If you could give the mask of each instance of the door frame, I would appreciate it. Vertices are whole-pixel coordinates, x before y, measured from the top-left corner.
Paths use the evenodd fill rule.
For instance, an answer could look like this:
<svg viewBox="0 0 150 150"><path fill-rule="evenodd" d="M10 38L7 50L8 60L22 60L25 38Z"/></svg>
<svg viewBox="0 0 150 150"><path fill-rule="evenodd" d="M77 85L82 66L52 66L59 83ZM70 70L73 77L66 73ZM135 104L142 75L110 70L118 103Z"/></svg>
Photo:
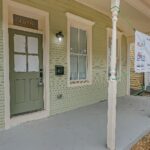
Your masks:
<svg viewBox="0 0 150 150"><path fill-rule="evenodd" d="M131 56L130 58L130 52L133 47L134 47L134 43L132 39L131 42L129 39L128 41L128 45L127 58L127 95L130 96L131 95L130 91L131 85L131 80L130 82L131 77L130 66L131 68L130 64L130 60Z"/></svg>
<svg viewBox="0 0 150 150"><path fill-rule="evenodd" d="M5 129L8 129L12 127L28 121L40 119L48 117L50 114L50 108L49 81L49 13L39 9L12 1L13 0L3 0L3 37L4 65L4 80L5 106ZM8 28L11 28L25 31L30 32L43 34L43 71L44 75L43 79L44 83L44 110L42 111L26 114L11 118L10 115L10 91L9 72L9 39ZM35 15L42 16L45 22L42 31L38 31L21 27L17 27L13 25L9 25L9 9L11 8L15 9L20 8L25 12L27 11L31 12Z"/></svg>

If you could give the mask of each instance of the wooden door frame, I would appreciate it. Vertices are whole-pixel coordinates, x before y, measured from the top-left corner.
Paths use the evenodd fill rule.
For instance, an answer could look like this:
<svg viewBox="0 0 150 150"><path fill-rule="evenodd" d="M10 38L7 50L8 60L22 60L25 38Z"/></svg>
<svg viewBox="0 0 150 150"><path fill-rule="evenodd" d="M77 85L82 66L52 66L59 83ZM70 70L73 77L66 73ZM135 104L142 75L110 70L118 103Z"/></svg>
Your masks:
<svg viewBox="0 0 150 150"><path fill-rule="evenodd" d="M130 82L131 77L130 66L130 52L133 46L134 46L134 42L129 40L128 41L128 45L127 58L127 95L130 96L131 95L130 91L131 85L131 80Z"/></svg>
<svg viewBox="0 0 150 150"><path fill-rule="evenodd" d="M36 8L35 8L18 3L11 0L3 0L3 41L4 61L4 83L5 103L5 129L9 129L10 128L17 125L28 121L35 120L47 117L50 115L50 105L49 86L49 13ZM11 28L26 31L30 32L43 34L43 57L44 57L43 61L44 71L43 69L44 74L44 78L43 79L45 84L44 85L44 110L42 111L37 112L23 115L11 118L10 115L10 91L9 72L9 41L8 28ZM42 31L38 31L21 27L17 27L12 25L10 27L9 22L9 13L8 13L10 8L16 8L14 9L20 8L26 12L27 11L29 11L36 15L38 15L44 18L45 22L45 24Z"/></svg>

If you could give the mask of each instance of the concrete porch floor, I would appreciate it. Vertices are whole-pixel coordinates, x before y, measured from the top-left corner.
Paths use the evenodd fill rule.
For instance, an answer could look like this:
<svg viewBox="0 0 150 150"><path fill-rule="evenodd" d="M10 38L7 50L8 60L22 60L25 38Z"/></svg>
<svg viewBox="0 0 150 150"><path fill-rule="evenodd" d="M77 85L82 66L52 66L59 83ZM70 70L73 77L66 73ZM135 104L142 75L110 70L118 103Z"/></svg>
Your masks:
<svg viewBox="0 0 150 150"><path fill-rule="evenodd" d="M107 116L107 100L90 106L71 111L51 117L46 119L30 122L16 127L9 130L0 132L0 150L106 150L106 138ZM117 150L125 150L130 149L129 146L138 140L143 135L150 131L150 97L127 97L118 98L117 113Z"/></svg>

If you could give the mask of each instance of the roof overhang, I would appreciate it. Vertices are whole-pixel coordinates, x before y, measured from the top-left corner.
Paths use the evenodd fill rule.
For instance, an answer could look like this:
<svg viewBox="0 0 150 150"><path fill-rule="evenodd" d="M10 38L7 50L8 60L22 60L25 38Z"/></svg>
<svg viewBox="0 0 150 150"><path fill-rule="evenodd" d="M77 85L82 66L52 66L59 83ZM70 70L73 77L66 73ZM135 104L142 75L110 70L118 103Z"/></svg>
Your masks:
<svg viewBox="0 0 150 150"><path fill-rule="evenodd" d="M130 36L134 34L133 28L134 29L139 30L139 31L147 33L150 32L150 1L148 0L121 0L120 14L118 24L119 29L123 32L128 36ZM106 15L111 18L111 12L110 10L111 0L76 0L76 1L81 3L98 11Z"/></svg>

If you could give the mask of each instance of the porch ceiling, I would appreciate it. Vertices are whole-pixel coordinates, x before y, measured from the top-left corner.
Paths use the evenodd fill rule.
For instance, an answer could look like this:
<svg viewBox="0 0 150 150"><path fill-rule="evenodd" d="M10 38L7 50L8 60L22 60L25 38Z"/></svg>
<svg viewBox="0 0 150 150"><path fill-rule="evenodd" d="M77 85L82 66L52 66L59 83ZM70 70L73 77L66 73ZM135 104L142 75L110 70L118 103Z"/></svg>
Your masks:
<svg viewBox="0 0 150 150"><path fill-rule="evenodd" d="M150 4L149 0L121 0L121 11L119 19L118 26L127 36L130 36L134 34L133 30L132 29L134 28L140 31L145 32L150 32ZM75 0L81 3L97 10L110 17L111 17L110 7L111 3L111 0Z"/></svg>

